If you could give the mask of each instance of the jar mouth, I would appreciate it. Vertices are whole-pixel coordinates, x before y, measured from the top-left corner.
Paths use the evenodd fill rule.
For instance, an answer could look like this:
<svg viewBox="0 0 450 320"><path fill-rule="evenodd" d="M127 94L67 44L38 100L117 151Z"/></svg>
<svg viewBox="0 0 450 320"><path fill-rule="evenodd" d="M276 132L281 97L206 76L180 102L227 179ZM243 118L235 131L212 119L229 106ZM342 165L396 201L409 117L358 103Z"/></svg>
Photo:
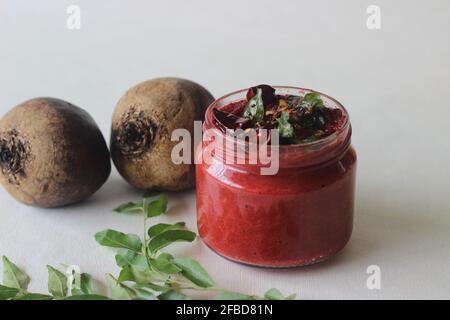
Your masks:
<svg viewBox="0 0 450 320"><path fill-rule="evenodd" d="M321 157L323 161L326 158L332 158L346 150L350 144L351 130L351 126L348 113L344 106L339 101L332 97L319 91L306 88L291 86L271 86L276 90L276 94L280 94L304 96L306 94L312 92L319 93L326 107L341 109L344 119L343 123L332 134L314 141L298 144L281 144L274 146L279 150L279 154L282 166L306 166L312 163L314 157L314 163L318 162L320 157L312 154L323 153L324 149L328 150L328 157ZM214 121L214 109L218 109L226 106L231 103L241 101L245 99L248 88L235 91L225 95L215 100L206 110L204 129L215 129L216 133L221 135L227 140L227 134L220 129ZM301 159L302 164L295 164L296 161ZM247 142L248 147L256 143Z"/></svg>
<svg viewBox="0 0 450 320"><path fill-rule="evenodd" d="M316 146L321 144L325 144L329 141L335 140L338 135L347 129L350 125L349 115L346 109L339 101L332 97L326 94L316 90L311 89L292 86L271 86L277 90L289 90L298 91L298 94L303 95L310 92L314 92L319 93L321 97L325 97L328 101L333 103L333 108L338 108L341 110L344 117L344 122L338 127L336 131L331 134L327 136L314 141L298 144L293 144L281 145L277 146L281 149L292 148L306 148L312 146ZM207 116L213 114L212 110L217 108L222 107L227 104L226 102L223 106L219 106L219 103L233 96L241 94L246 93L248 89L242 89L230 93L223 96L217 99L207 108L206 113L206 117L205 121L211 123L207 123L208 127L217 127L211 122L212 118ZM239 101L237 100L232 100L228 102L229 103ZM279 92L275 92L278 94Z"/></svg>

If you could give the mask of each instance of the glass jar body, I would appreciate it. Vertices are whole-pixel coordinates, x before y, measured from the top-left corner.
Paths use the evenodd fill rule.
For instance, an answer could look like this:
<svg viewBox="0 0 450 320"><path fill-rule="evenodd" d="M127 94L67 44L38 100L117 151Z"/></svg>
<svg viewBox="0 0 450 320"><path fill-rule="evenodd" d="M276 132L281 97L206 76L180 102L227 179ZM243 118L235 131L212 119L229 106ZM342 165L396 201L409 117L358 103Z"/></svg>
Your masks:
<svg viewBox="0 0 450 320"><path fill-rule="evenodd" d="M234 261L251 265L267 267L289 267L306 265L322 261L338 252L346 245L352 233L356 167L356 154L350 143L351 130L348 124L348 129L341 132L316 151L305 152L304 147L300 153L298 145L280 149L280 159L284 159L276 175L261 175L254 169L254 165L233 166L213 157L210 163L203 162L196 165L197 224L200 236L207 245L218 254ZM197 159L207 150L203 142L203 148L197 148ZM213 125L206 119L205 129Z"/></svg>

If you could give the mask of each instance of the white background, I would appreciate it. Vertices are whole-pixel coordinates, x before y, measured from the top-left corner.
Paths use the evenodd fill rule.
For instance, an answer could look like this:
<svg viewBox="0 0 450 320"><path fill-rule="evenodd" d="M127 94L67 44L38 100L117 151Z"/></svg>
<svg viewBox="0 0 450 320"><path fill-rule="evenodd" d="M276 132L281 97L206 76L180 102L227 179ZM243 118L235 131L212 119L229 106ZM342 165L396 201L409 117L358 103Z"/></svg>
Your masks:
<svg viewBox="0 0 450 320"><path fill-rule="evenodd" d="M350 112L354 130L353 141L359 156L354 235L345 250L330 261L309 267L287 270L258 269L234 264L216 256L199 241L192 245L180 245L177 254L191 255L201 261L219 283L231 290L260 294L270 287L277 287L286 293L296 292L301 299L450 298L450 154L449 150L450 112L448 95L450 86L450 1L417 1L354 0L340 1L220 1L214 0L182 1L91 0L51 1L0 0L0 116L24 100L38 96L53 96L70 101L88 110L98 123L108 141L111 115L116 102L127 88L143 80L161 76L178 76L194 80L204 85L217 97L234 90L262 83L309 87L328 93L342 102ZM27 207L16 202L4 191L0 190L0 253L8 256L32 276L31 290L44 292L46 288L46 264L78 264L102 283L105 272L117 273L112 251L97 245L93 238L95 232L107 228L139 233L143 230L141 218L112 214L111 209L120 203L139 198L140 192L133 190L114 171L106 185L85 203L61 209L44 210ZM186 220L190 228L195 228L195 200L192 192L170 195L172 208L165 221ZM69 4L78 4L82 11L82 30L69 31L66 27L66 10ZM366 9L371 3L381 6L382 30L368 30ZM373 264L379 265L382 272L381 290L368 290L366 268Z"/></svg>

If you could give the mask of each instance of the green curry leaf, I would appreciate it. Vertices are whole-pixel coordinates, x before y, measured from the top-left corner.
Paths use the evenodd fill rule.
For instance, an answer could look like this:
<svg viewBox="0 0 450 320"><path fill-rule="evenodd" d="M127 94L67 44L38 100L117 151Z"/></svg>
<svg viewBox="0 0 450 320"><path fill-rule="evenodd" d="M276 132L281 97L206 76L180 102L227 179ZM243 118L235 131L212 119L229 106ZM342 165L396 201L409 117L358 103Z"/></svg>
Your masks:
<svg viewBox="0 0 450 320"><path fill-rule="evenodd" d="M257 90L256 95L249 100L245 106L243 114L245 118L253 119L252 120L257 123L261 122L264 118L264 115L265 111L262 96L262 90L261 88L257 88Z"/></svg>
<svg viewBox="0 0 450 320"><path fill-rule="evenodd" d="M282 112L280 117L278 120L278 131L281 138L290 138L294 137L294 129L292 125L289 121L289 112Z"/></svg>

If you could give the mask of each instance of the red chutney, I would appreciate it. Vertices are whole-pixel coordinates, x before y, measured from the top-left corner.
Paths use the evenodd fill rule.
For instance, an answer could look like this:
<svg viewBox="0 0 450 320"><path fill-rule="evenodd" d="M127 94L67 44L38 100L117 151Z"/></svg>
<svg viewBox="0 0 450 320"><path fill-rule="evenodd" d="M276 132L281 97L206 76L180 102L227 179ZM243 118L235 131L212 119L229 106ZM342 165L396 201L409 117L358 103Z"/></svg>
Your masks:
<svg viewBox="0 0 450 320"><path fill-rule="evenodd" d="M261 175L259 165L251 164L227 164L219 157L213 156L210 163L203 162L196 165L197 183L197 218L199 233L202 239L212 250L225 257L234 261L251 265L269 267L287 267L307 265L324 260L341 250L347 243L352 233L356 164L356 154L350 143L351 127L346 110L339 102L325 95L320 95L327 107L340 109L344 118L340 127L332 134L322 139L310 143L280 146L279 155L279 171L274 175ZM216 101L208 108L204 129L209 129L216 126L213 120L213 109L225 107L231 103L245 99L246 89L231 94ZM277 93L284 94L304 95L310 90L288 87L276 87ZM203 142L203 148L197 148L197 160L206 149L208 142Z"/></svg>

